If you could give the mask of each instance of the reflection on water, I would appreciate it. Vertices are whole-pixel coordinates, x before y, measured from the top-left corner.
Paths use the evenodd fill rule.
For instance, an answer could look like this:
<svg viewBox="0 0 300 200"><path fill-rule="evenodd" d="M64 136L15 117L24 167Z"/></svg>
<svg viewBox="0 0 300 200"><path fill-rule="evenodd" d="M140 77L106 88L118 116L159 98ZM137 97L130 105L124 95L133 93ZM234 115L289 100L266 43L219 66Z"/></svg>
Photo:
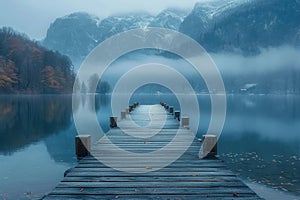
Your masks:
<svg viewBox="0 0 300 200"><path fill-rule="evenodd" d="M243 177L254 183L261 183L272 187L279 190L295 192L300 195L300 176L299 172L300 166L300 136L299 132L300 128L300 96L232 96L228 98L228 110L226 122L222 136L220 140L220 150L222 159L226 160L230 168L234 169Z"/></svg>
<svg viewBox="0 0 300 200"><path fill-rule="evenodd" d="M63 177L63 172L76 163L74 147L74 138L77 133L72 116L72 96L0 96L0 199L4 194L6 199L27 198L28 195L34 197L40 197L51 190ZM287 190L300 194L300 176L298 172L300 168L300 98L296 96L276 96L236 95L227 97L228 103L228 111L224 129L219 142L219 154L227 162L229 166L243 177L253 182L259 183L283 190ZM109 128L109 116L111 116L111 96L97 95L94 106L92 96L88 95L75 97L80 99L79 103L74 106L75 112L84 115L84 119L76 127L93 136L96 129L95 125L91 123L93 109L97 112L98 121L106 132ZM153 95L136 94L131 97L130 103L138 101L142 104L155 104L162 101L174 106L176 110L181 108L174 95L157 94ZM200 120L198 133L199 137L206 132L210 119L210 102L209 95L198 96L200 104ZM94 135L94 141L102 135Z"/></svg>
<svg viewBox="0 0 300 200"><path fill-rule="evenodd" d="M2 96L0 103L0 153L5 155L14 153L14 152L42 139L52 134L68 128L71 123L72 108L70 103L70 97L58 96Z"/></svg>
<svg viewBox="0 0 300 200"><path fill-rule="evenodd" d="M52 189L62 177L65 170L73 165L76 161L74 154L74 139L76 132L72 120L71 96L1 96L0 99L0 190L0 198L7 199L18 199L39 198Z"/></svg>

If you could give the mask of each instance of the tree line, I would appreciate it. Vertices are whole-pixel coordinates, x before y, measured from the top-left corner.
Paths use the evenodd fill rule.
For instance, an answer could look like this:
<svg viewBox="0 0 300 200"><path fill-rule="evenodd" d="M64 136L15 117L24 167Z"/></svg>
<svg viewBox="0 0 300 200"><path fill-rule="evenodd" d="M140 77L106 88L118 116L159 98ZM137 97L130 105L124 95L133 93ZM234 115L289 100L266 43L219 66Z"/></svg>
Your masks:
<svg viewBox="0 0 300 200"><path fill-rule="evenodd" d="M26 35L15 32L13 29L6 27L0 29L0 94L12 94L10 93L18 94L23 93L27 94L40 93L71 93L75 76L72 68L72 63L67 56L62 55L58 52L51 51L41 46L36 42L30 40Z"/></svg>

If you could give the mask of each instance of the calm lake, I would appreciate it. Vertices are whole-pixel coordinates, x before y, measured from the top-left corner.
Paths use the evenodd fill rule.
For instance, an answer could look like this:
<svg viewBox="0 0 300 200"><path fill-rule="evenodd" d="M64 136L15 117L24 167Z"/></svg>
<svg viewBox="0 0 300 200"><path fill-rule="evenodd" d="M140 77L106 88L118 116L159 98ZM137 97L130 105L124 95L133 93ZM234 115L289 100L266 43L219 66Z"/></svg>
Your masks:
<svg viewBox="0 0 300 200"><path fill-rule="evenodd" d="M77 160L75 155L74 138L77 134L73 119L72 108L72 95L58 96L51 95L35 96L27 96L0 96L0 199L38 199L53 189L63 177L64 171L76 164ZM255 188L269 188L271 192L268 197L278 193L286 197L300 198L300 97L289 95L285 96L267 95L243 95L227 95L227 115L224 129L219 141L218 151L221 159L225 160L228 166L237 173L246 181ZM81 102L74 106L74 112L80 113L86 116L78 127L93 135L95 128L90 119L92 110L96 110L99 122L104 131L108 131L109 117L111 113L110 96L102 95L96 96L95 106L91 104L91 96L79 96ZM162 101L174 106L176 110L180 108L174 95L150 95L136 94L132 96L132 102L138 101L142 104L157 104ZM197 136L200 136L206 132L210 118L210 104L209 95L198 95L201 116Z"/></svg>

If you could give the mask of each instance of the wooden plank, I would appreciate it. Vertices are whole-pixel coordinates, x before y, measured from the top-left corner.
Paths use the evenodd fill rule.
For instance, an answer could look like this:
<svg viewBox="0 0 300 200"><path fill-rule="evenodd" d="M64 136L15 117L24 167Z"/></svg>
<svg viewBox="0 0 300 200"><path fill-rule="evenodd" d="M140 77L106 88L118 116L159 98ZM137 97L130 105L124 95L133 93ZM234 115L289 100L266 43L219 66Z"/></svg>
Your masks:
<svg viewBox="0 0 300 200"><path fill-rule="evenodd" d="M197 162L198 163L224 163L224 161L217 159L207 159L203 160L205 159L199 160L201 159L191 160L185 160L181 158L185 158L184 157L183 155L180 159L175 161L174 163L177 163L189 161L191 163ZM87 156L89 157L86 157L80 160L80 162L83 161L88 160L86 161L93 160L97 160L97 157L91 156ZM114 158L111 159L114 160Z"/></svg>
<svg viewBox="0 0 300 200"><path fill-rule="evenodd" d="M144 160L138 161L140 160L134 160L134 158L125 158L123 161L121 157L119 161L119 159L106 159L111 163L117 165L123 165L128 167L129 166L144 166L144 164L148 164L152 164L152 166L160 166L163 162L165 160L156 159L154 160L150 163L149 162L148 160ZM187 163L184 162L189 160L184 158L182 162L176 162L164 168L174 168L178 167L185 168L201 168L205 167L218 168L222 168L220 167L226 168L226 165L223 163L199 163L195 162ZM88 160L84 161L81 161L78 167L83 167L89 165L94 166L92 165L99 166L106 166L102 163L94 160L89 161Z"/></svg>
<svg viewBox="0 0 300 200"><path fill-rule="evenodd" d="M130 182L122 182L122 184L119 184L119 182L62 182L56 187L76 187L83 188L81 187L90 188L109 188L113 187L124 188L122 187L129 188L148 188L150 187L159 188L163 187L168 188L178 188L182 187L187 188L202 188L223 187L246 187L244 186L246 185L241 182L189 182L184 181L180 182L162 182L158 181L148 182L141 182L137 180L138 181Z"/></svg>
<svg viewBox="0 0 300 200"><path fill-rule="evenodd" d="M175 168L171 167L173 168L163 168L157 171L160 172L178 172L182 171L199 172L227 172L225 173L232 171L230 170L225 168L213 167L209 167L193 168L189 167L182 169L184 168ZM107 166L103 166L95 168L80 167L76 167L70 170L70 172L113 172L116 170L106 167ZM142 176L141 174L140 176Z"/></svg>
<svg viewBox="0 0 300 200"><path fill-rule="evenodd" d="M170 182L194 181L195 182L209 182L207 181L214 182L233 182L233 181L238 182L241 180L235 176L202 176L201 179L198 177L194 176L184 177L184 179L181 177L167 177L139 176L140 177L127 176L120 177L112 176L114 177L104 176L100 178L98 177L76 177L66 176L62 182L111 182L109 181L118 182L130 182L138 180L138 181L149 182L153 181Z"/></svg>
<svg viewBox="0 0 300 200"><path fill-rule="evenodd" d="M219 194L223 194L221 195L227 194L232 196L233 193L254 195L255 193L247 187L239 187L235 188L227 187L202 188L159 188L153 187L155 188L126 188L118 187L101 189L97 188L83 188L85 189L74 187L76 188L66 188L56 187L50 195L60 195L67 194L72 195L70 194L77 195L111 195L109 194L118 195L151 195L155 194L164 195L176 195L174 194L181 195L208 195L213 196Z"/></svg>
<svg viewBox="0 0 300 200"><path fill-rule="evenodd" d="M88 199L107 200L116 199L137 200L143 199L152 200L182 200L180 199L191 200L201 199L212 200L232 200L234 195L230 194L221 194L209 196L211 195L207 194L208 195L203 194L204 195L141 195L102 195L100 196L94 195L51 195L46 197L45 199L48 200L76 200L80 199L84 200ZM248 195L244 194L240 194L238 198L234 198L234 199L247 200L257 200L261 198L256 197L252 197Z"/></svg>
<svg viewBox="0 0 300 200"><path fill-rule="evenodd" d="M222 171L223 172L208 172L190 171L192 172L186 171L175 171L165 172L161 172L153 171L155 172L147 173L143 173L142 177L143 176L147 176L172 177L189 177L194 176L192 177L211 176L232 176L236 175L234 173L230 171L226 172ZM138 177L142 175L138 173L124 173L126 172L121 173L117 173L117 171L108 172L102 173L104 172L85 171L82 171L78 172L71 172L66 176L71 176L94 177L113 176L117 176L122 177L126 176Z"/></svg>

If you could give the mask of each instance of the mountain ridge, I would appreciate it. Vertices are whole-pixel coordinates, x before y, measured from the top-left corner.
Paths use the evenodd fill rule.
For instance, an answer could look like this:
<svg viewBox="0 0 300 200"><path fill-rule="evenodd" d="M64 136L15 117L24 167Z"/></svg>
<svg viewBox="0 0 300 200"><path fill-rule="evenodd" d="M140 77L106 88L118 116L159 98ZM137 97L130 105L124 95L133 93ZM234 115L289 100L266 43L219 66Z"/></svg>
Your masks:
<svg viewBox="0 0 300 200"><path fill-rule="evenodd" d="M161 27L175 30L178 29L184 18L189 13L185 10L171 8L164 10L156 16L151 15L147 13L134 13L113 15L101 20L97 17L81 12L71 14L57 19L50 25L45 38L41 43L47 48L58 51L70 57L74 64L78 66L82 62L85 57L95 46L111 36L124 31L137 28L154 27ZM85 24L82 26L78 26L78 24ZM61 23L65 21L66 25Z"/></svg>
<svg viewBox="0 0 300 200"><path fill-rule="evenodd" d="M118 33L135 28L158 27L173 29L189 36L195 40L209 52L215 53L222 52L227 52L236 53L248 56L260 54L261 49L279 46L283 45L300 46L300 19L300 0L291 0L287 1L275 0L216 0L214 1L196 3L192 11L176 9L166 9L155 16L145 13L133 13L114 15L100 20L98 17L80 13L74 13L55 20L48 29L47 35L42 44L50 49L58 51L69 56L73 62L75 66L79 66L88 53L97 45L109 37Z"/></svg>

